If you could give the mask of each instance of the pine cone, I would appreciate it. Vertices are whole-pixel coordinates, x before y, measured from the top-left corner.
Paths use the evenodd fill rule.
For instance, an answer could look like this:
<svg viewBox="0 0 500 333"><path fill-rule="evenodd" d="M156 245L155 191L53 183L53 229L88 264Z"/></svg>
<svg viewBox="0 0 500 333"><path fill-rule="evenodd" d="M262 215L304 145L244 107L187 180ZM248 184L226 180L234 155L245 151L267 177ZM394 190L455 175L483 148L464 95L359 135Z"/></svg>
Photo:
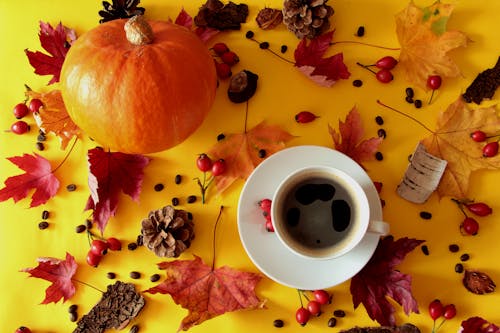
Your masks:
<svg viewBox="0 0 500 333"><path fill-rule="evenodd" d="M136 15L143 15L145 11L145 8L136 6L140 3L140 0L112 0L112 4L107 1L102 2L104 9L99 11L98 13L102 18L98 23L103 23L109 21L122 18L129 18Z"/></svg>
<svg viewBox="0 0 500 333"><path fill-rule="evenodd" d="M287 28L295 34L299 39L306 38L311 39L319 35L328 30L330 26L329 17L333 15L334 11L332 7L326 4L327 0L285 0L283 8L283 21Z"/></svg>
<svg viewBox="0 0 500 333"><path fill-rule="evenodd" d="M191 213L182 210L178 210L169 205L149 213L148 218L143 219L141 233L143 236L143 242L145 246L152 251L159 257L177 257L185 250L190 247L191 241L194 237L194 225Z"/></svg>

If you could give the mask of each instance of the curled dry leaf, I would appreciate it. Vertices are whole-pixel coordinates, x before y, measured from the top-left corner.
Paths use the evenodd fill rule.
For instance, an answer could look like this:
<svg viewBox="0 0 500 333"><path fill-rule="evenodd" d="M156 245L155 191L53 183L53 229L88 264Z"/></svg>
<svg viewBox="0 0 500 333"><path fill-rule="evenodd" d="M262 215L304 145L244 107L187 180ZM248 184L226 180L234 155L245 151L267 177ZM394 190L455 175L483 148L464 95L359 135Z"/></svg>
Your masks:
<svg viewBox="0 0 500 333"><path fill-rule="evenodd" d="M467 290L473 293L480 295L493 292L495 289L496 285L490 277L486 273L475 271L466 270L463 279L463 283Z"/></svg>
<svg viewBox="0 0 500 333"><path fill-rule="evenodd" d="M283 19L283 14L281 10L267 7L260 10L256 18L256 21L259 27L264 30L268 30L273 29L282 23Z"/></svg>
<svg viewBox="0 0 500 333"><path fill-rule="evenodd" d="M400 326L390 326L368 327L356 327L346 330L342 330L338 333L420 333L419 328L412 324L407 323Z"/></svg>
<svg viewBox="0 0 500 333"><path fill-rule="evenodd" d="M466 320L462 321L460 330L458 331L461 333L500 333L500 327L494 324L489 322L481 317L475 316L476 317L471 317Z"/></svg>

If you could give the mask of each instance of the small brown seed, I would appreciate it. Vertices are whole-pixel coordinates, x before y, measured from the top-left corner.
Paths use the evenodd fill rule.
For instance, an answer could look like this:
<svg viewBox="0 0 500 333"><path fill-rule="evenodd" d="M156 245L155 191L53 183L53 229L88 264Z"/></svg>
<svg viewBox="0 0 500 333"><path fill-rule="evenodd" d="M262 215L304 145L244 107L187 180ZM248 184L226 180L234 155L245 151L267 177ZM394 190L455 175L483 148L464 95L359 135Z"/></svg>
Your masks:
<svg viewBox="0 0 500 333"><path fill-rule="evenodd" d="M269 42L261 42L259 45L260 48L263 49L268 49L270 45Z"/></svg>
<svg viewBox="0 0 500 333"><path fill-rule="evenodd" d="M76 312L78 308L78 305L74 304L72 304L68 309L68 311L69 313L74 312Z"/></svg>
<svg viewBox="0 0 500 333"><path fill-rule="evenodd" d="M76 312L70 312L69 314L69 318L71 322L76 322L78 320L78 316Z"/></svg>
<svg viewBox="0 0 500 333"><path fill-rule="evenodd" d="M462 262L467 261L470 259L470 255L466 253L465 253L461 255L460 258L460 259Z"/></svg>
<svg viewBox="0 0 500 333"><path fill-rule="evenodd" d="M267 153L265 149L260 149L258 152L258 154L259 158L263 158L266 157Z"/></svg>
<svg viewBox="0 0 500 333"><path fill-rule="evenodd" d="M418 99L414 101L415 108L417 108L417 109L422 107L422 101Z"/></svg>
<svg viewBox="0 0 500 333"><path fill-rule="evenodd" d="M383 129L379 129L377 132L378 137L385 139L386 137L386 131Z"/></svg>
<svg viewBox="0 0 500 333"><path fill-rule="evenodd" d="M356 36L360 37L364 36L365 32L365 27L363 26L359 26L356 33Z"/></svg>
<svg viewBox="0 0 500 333"><path fill-rule="evenodd" d="M217 141L221 141L221 140L225 139L225 135L222 133L220 133L217 137Z"/></svg>
<svg viewBox="0 0 500 333"><path fill-rule="evenodd" d="M413 104L414 102L414 101L413 97L407 96L406 95L405 100L406 102L410 104Z"/></svg>
<svg viewBox="0 0 500 333"><path fill-rule="evenodd" d="M273 326L279 328L283 327L284 325L284 321L280 319L277 319L273 321Z"/></svg>
<svg viewBox="0 0 500 333"><path fill-rule="evenodd" d="M427 245L423 245L422 244L421 249L424 255L428 256L430 254Z"/></svg>
<svg viewBox="0 0 500 333"><path fill-rule="evenodd" d="M107 276L108 279L114 279L116 278L116 274L113 272L108 272L106 276Z"/></svg>
<svg viewBox="0 0 500 333"><path fill-rule="evenodd" d="M327 327L335 327L337 323L337 319L335 317L331 317L328 321L327 325L329 326Z"/></svg>
<svg viewBox="0 0 500 333"><path fill-rule="evenodd" d="M134 325L130 328L129 333L135 333L139 332L139 326L136 324Z"/></svg>
<svg viewBox="0 0 500 333"><path fill-rule="evenodd" d="M143 246L144 242L143 237L143 235L138 235L136 239L136 242L138 246Z"/></svg>
<svg viewBox="0 0 500 333"><path fill-rule="evenodd" d="M333 313L334 316L337 317L341 318L346 316L346 314L344 310L343 310L337 309L339 310L335 310Z"/></svg>
<svg viewBox="0 0 500 333"><path fill-rule="evenodd" d="M179 199L177 197L173 197L175 198L172 198L172 205L174 206L178 206L179 204Z"/></svg>
<svg viewBox="0 0 500 333"><path fill-rule="evenodd" d="M164 189L164 185L160 183L159 183L155 185L154 188L155 191L158 192L162 191Z"/></svg>
<svg viewBox="0 0 500 333"><path fill-rule="evenodd" d="M384 123L384 121L382 117L381 116L377 116L376 115L375 120L378 125L383 125Z"/></svg>
<svg viewBox="0 0 500 333"><path fill-rule="evenodd" d="M70 184L66 186L67 191L72 192L76 190L77 188L78 187L74 184Z"/></svg>
<svg viewBox="0 0 500 333"><path fill-rule="evenodd" d="M175 184L181 184L182 180L182 176L179 174L177 174L174 179Z"/></svg>
<svg viewBox="0 0 500 333"><path fill-rule="evenodd" d="M43 211L41 216L43 220L47 220L48 219L50 215L49 211L45 210Z"/></svg>
<svg viewBox="0 0 500 333"><path fill-rule="evenodd" d="M49 227L49 223L45 221L43 221L39 223L38 226L40 230L43 230L48 228Z"/></svg>
<svg viewBox="0 0 500 333"><path fill-rule="evenodd" d="M457 244L450 244L449 247L448 246L450 252L454 253L458 252L460 248L459 247Z"/></svg>
<svg viewBox="0 0 500 333"><path fill-rule="evenodd" d="M428 220L432 218L432 214L429 212L425 211L421 211L420 214L419 214L422 219Z"/></svg>
<svg viewBox="0 0 500 333"><path fill-rule="evenodd" d="M76 232L77 233L81 233L83 232L88 228L84 225L83 224L76 226L75 230Z"/></svg>
<svg viewBox="0 0 500 333"><path fill-rule="evenodd" d="M141 273L136 271L133 271L129 273L129 276L133 279L139 279L141 277Z"/></svg>
<svg viewBox="0 0 500 333"><path fill-rule="evenodd" d="M281 53L286 53L288 49L288 46L286 45L282 45L280 49Z"/></svg>
<svg viewBox="0 0 500 333"><path fill-rule="evenodd" d="M132 242L127 245L128 250L132 250L130 251L136 250L138 246L135 242Z"/></svg>
<svg viewBox="0 0 500 333"><path fill-rule="evenodd" d="M40 151L41 151L45 150L45 145L41 142L36 142L36 149Z"/></svg>
<svg viewBox="0 0 500 333"><path fill-rule="evenodd" d="M352 84L355 87L361 87L363 84L362 80L358 79L357 79L353 81Z"/></svg>
<svg viewBox="0 0 500 333"><path fill-rule="evenodd" d="M187 203L191 203L189 204L196 202L197 198L196 195L190 195L187 199Z"/></svg>
<svg viewBox="0 0 500 333"><path fill-rule="evenodd" d="M455 272L458 273L462 273L464 270L463 264L459 263L458 262L455 266Z"/></svg>
<svg viewBox="0 0 500 333"><path fill-rule="evenodd" d="M39 142L47 141L46 140L46 135L44 133L40 133L39 135L38 133L37 140Z"/></svg>
<svg viewBox="0 0 500 333"><path fill-rule="evenodd" d="M88 229L92 229L93 223L91 220L87 219L86 222L86 228Z"/></svg>
<svg viewBox="0 0 500 333"><path fill-rule="evenodd" d="M153 282L158 282L156 281L160 280L161 276L158 274L154 274L150 276L150 281Z"/></svg>
<svg viewBox="0 0 500 333"><path fill-rule="evenodd" d="M383 155L382 153L378 151L378 152L375 153L375 156L376 160L381 161L383 160Z"/></svg>

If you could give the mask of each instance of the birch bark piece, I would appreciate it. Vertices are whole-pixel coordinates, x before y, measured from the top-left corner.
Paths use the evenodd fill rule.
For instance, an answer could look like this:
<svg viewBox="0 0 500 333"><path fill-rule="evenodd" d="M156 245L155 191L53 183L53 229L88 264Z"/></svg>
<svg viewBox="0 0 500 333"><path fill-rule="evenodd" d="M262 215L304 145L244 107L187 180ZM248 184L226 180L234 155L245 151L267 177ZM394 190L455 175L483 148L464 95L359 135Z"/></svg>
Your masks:
<svg viewBox="0 0 500 333"><path fill-rule="evenodd" d="M415 150L402 180L396 189L399 196L413 203L424 203L436 189L447 166L447 161L428 153L422 143L419 143Z"/></svg>

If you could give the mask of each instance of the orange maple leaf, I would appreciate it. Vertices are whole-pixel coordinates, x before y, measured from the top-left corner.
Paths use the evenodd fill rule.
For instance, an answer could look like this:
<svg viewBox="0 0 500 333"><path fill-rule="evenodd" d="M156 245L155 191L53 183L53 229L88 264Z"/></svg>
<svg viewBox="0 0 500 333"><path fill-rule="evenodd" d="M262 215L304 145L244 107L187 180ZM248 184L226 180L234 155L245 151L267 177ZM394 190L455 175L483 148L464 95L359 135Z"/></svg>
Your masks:
<svg viewBox="0 0 500 333"><path fill-rule="evenodd" d="M373 160L378 147L382 143L382 138L373 138L362 140L364 134L364 130L361 117L356 107L353 107L347 116L345 122L339 121L339 132L336 132L329 124L328 126L329 132L334 142L334 148L339 151L349 156L359 164L362 165L362 162Z"/></svg>
<svg viewBox="0 0 500 333"><path fill-rule="evenodd" d="M263 157L259 156L259 150L265 150L267 157L285 147L285 143L294 137L276 125L267 125L262 122L244 133L230 134L213 146L209 152L210 156L216 159L225 159L227 168L223 175L216 176L215 180L218 192L222 192L228 188L234 181L240 178L245 180L259 163L263 161Z"/></svg>
<svg viewBox="0 0 500 333"><path fill-rule="evenodd" d="M423 8L419 8L412 2L403 10L396 15L396 31L401 48L399 60L399 66L403 68L407 80L423 89L427 89L427 78L431 75L440 75L443 77L455 77L459 75L460 71L458 67L448 55L448 52L456 48L466 46L469 40L465 34L459 31L447 31L446 25L454 6L437 1L433 5Z"/></svg>
<svg viewBox="0 0 500 333"><path fill-rule="evenodd" d="M258 274L239 271L227 266L214 269L206 264L196 255L194 260L178 260L159 263L158 268L166 270L167 277L162 283L145 291L154 294L158 293L171 295L175 303L190 311L182 321L179 330L187 330L193 326L200 324L204 321L228 312L246 309L254 309L263 308L265 302L258 299L255 293L255 287L262 277Z"/></svg>
<svg viewBox="0 0 500 333"><path fill-rule="evenodd" d="M32 90L28 90L27 94L29 98L35 98L39 99L43 102L43 106L35 116L38 126L47 133L52 132L61 139L61 149L65 149L73 136L78 136L81 132L79 128L72 120L66 110L61 94L60 90L53 90L46 93L39 93Z"/></svg>
<svg viewBox="0 0 500 333"><path fill-rule="evenodd" d="M483 143L476 142L470 138L470 134L476 130L481 130L488 134L495 134L500 132L500 118L495 107L480 108L474 110L470 109L460 96L455 102L449 105L447 109L440 114L437 121L436 130L433 134L422 141L429 153L447 161L448 163L437 190L439 197L448 196L460 199L467 197L470 176L473 171L483 169L500 170L500 155L493 157L483 157L482 152Z"/></svg>

